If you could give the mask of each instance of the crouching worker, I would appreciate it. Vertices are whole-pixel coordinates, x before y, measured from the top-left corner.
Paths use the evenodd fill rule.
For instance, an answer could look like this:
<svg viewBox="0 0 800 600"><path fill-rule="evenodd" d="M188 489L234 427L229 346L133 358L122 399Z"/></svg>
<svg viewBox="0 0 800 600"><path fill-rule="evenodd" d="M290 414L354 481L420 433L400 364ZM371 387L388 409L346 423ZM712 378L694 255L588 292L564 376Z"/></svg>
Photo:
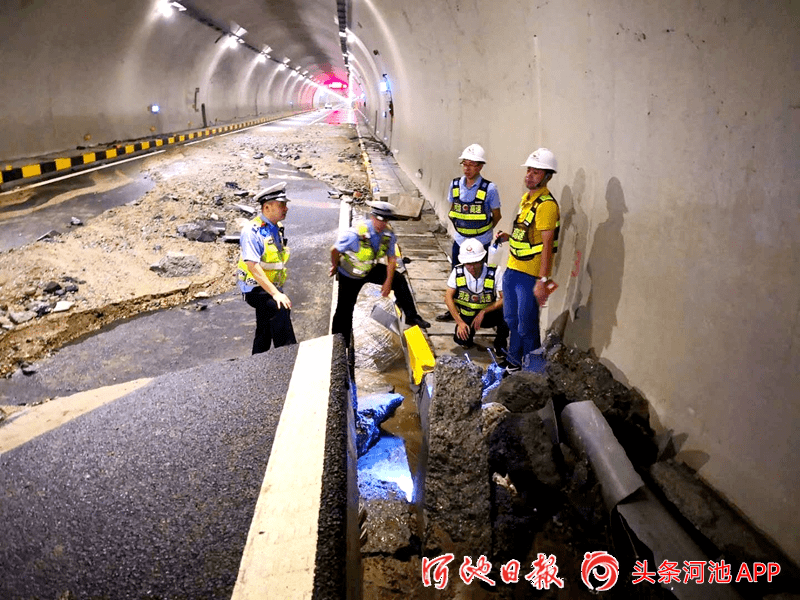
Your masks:
<svg viewBox="0 0 800 600"><path fill-rule="evenodd" d="M287 183L283 182L259 192L255 198L261 207L260 213L242 230L240 237L241 256L238 262L238 284L246 302L256 310L256 330L252 348L252 355L269 350L271 342L276 347L297 343L290 316L291 302L283 290L287 275L286 264L290 256L282 222L288 211L285 189Z"/></svg>
<svg viewBox="0 0 800 600"><path fill-rule="evenodd" d="M448 288L445 294L445 302L456 323L453 341L466 348L472 347L475 333L478 329L497 327L493 345L496 353L500 356L505 356L509 330L503 318L503 301L501 279L496 278L497 266L484 263L487 252L483 245L478 239L468 238L461 244L458 256L459 262L451 272L447 284Z"/></svg>
<svg viewBox="0 0 800 600"><path fill-rule="evenodd" d="M332 334L344 334L345 343L349 344L352 328L353 313L359 292L365 283L372 283L381 286L381 295L386 298L393 289L399 307L403 313L406 325L418 325L423 328L431 326L417 312L409 286L403 274L396 273L397 259L395 251L396 237L388 222L394 217L394 207L387 202L373 202L369 220L341 232L336 244L331 248L331 261L330 276L338 274L338 289L337 304L332 323ZM378 262L382 257L386 258L386 265Z"/></svg>

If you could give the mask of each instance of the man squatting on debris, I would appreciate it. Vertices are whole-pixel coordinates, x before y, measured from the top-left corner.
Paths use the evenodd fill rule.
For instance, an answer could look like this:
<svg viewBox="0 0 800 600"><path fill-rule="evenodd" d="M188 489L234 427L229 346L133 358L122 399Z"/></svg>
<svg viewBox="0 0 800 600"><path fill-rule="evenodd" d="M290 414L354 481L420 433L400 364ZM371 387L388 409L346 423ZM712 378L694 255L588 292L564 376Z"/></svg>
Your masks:
<svg viewBox="0 0 800 600"><path fill-rule="evenodd" d="M456 323L453 339L458 344L466 348L472 347L474 335L479 328L497 328L493 346L498 355L505 355L509 330L503 318L503 305L502 282L496 278L497 265L487 265L485 261L487 251L478 239L468 238L461 244L458 257L459 263L450 273L445 294L445 302Z"/></svg>

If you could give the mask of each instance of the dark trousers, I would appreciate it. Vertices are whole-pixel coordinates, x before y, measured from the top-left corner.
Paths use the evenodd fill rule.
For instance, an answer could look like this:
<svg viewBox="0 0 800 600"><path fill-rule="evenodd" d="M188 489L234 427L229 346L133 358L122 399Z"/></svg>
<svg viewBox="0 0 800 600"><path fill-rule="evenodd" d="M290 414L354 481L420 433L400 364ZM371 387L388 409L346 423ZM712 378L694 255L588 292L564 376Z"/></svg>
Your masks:
<svg viewBox="0 0 800 600"><path fill-rule="evenodd" d="M352 328L352 322L353 314L358 295L364 284L371 283L382 286L386 279L387 273L387 267L379 263L374 266L364 278L352 278L338 274L338 283L337 307L332 322L332 334L340 333L344 335L345 343L349 344ZM418 315L409 286L403 274L395 272L392 281L392 289L395 295L397 304L403 313L407 322Z"/></svg>
<svg viewBox="0 0 800 600"><path fill-rule="evenodd" d="M262 353L270 349L271 342L277 348L283 346L297 343L291 321L290 310L278 306L272 296L260 287L255 287L253 290L244 294L245 302L256 310L256 330L252 348L252 354Z"/></svg>
<svg viewBox="0 0 800 600"><path fill-rule="evenodd" d="M509 335L509 329L504 319L502 310L494 310L485 314L481 326L482 329L488 329L496 326L496 334L493 345L496 350L501 349L505 350L506 348ZM472 346L475 333L475 329L471 326L474 316L467 316L462 314L461 317L470 327L467 341L460 339L457 334L458 327L456 326L453 337L454 341L458 344L464 346Z"/></svg>

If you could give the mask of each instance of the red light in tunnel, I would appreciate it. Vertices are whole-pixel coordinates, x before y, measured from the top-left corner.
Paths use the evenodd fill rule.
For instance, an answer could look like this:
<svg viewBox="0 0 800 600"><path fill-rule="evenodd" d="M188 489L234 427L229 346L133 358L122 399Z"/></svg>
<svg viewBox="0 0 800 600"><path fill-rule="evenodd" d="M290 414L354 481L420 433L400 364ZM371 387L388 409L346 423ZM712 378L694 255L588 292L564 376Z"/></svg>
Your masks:
<svg viewBox="0 0 800 600"><path fill-rule="evenodd" d="M348 85L340 79L332 75L328 75L328 76L324 78L324 83L321 84L331 89L335 89L338 90L343 89L347 89Z"/></svg>

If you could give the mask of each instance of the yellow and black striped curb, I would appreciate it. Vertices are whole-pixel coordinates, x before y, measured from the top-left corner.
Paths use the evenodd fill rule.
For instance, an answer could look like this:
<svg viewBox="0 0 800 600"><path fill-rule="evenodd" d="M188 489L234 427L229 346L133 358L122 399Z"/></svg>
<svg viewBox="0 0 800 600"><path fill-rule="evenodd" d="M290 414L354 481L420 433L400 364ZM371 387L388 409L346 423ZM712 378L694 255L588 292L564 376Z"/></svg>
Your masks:
<svg viewBox="0 0 800 600"><path fill-rule="evenodd" d="M18 184L26 183L30 178L43 179L49 175L53 176L108 161L122 158L140 152L153 150L190 141L222 134L263 124L296 115L307 111L302 111L289 115L282 115L278 117L265 117L260 119L217 127L209 127L189 133L156 137L148 140L121 144L108 148L74 156L46 160L21 167L11 167L0 171L0 186L14 182Z"/></svg>

